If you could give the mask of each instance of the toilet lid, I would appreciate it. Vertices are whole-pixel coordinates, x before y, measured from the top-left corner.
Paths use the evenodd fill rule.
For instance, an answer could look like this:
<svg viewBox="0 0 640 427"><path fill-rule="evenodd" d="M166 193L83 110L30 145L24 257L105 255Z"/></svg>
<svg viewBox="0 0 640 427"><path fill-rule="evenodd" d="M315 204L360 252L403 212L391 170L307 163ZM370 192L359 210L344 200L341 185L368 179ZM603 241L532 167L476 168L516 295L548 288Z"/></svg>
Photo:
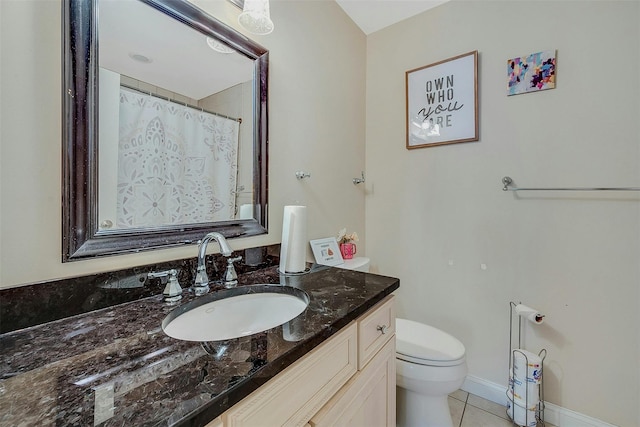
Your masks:
<svg viewBox="0 0 640 427"><path fill-rule="evenodd" d="M454 337L445 332L431 326L410 320L397 318L396 321L396 352L399 358L410 362L434 366L446 366L455 365L461 363L465 356L465 349L463 344Z"/></svg>

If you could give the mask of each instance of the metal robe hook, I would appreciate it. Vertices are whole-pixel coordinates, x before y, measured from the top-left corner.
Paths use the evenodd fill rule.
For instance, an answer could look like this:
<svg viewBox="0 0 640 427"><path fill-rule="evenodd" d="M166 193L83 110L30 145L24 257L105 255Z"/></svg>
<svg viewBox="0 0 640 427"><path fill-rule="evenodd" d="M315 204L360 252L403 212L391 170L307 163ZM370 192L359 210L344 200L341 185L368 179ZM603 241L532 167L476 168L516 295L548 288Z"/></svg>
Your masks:
<svg viewBox="0 0 640 427"><path fill-rule="evenodd" d="M355 185L366 182L365 181L365 178L364 171L361 171L361 178L353 178L353 184Z"/></svg>
<svg viewBox="0 0 640 427"><path fill-rule="evenodd" d="M513 184L513 180L510 177L506 176L502 178L503 187L503 191L507 191L509 190L509 186Z"/></svg>

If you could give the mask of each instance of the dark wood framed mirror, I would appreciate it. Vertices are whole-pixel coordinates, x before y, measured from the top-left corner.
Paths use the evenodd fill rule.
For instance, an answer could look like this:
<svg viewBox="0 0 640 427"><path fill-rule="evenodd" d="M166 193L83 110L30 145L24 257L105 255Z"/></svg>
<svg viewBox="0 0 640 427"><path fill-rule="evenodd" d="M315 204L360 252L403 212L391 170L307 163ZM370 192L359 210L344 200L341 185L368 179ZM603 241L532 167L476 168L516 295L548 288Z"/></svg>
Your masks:
<svg viewBox="0 0 640 427"><path fill-rule="evenodd" d="M268 51L232 28L220 22L186 0L126 0L146 7L215 42L233 50L234 54L248 59L252 71L247 92L250 99L250 117L242 117L242 122L250 125L244 135L250 135L250 153L245 163L250 164L247 195L249 202L242 205L246 208L243 216L232 214L227 218L194 222L134 224L111 228L111 220L104 220L99 212L100 167L105 171L105 164L100 162L99 125L100 80L99 61L98 0L63 0L63 99L62 226L63 262L95 257L128 253L195 243L208 232L217 231L229 238L257 235L267 233L268 174L267 170L268 126ZM202 76L215 76L216 69L201 69ZM232 191L235 195L246 188L237 181Z"/></svg>

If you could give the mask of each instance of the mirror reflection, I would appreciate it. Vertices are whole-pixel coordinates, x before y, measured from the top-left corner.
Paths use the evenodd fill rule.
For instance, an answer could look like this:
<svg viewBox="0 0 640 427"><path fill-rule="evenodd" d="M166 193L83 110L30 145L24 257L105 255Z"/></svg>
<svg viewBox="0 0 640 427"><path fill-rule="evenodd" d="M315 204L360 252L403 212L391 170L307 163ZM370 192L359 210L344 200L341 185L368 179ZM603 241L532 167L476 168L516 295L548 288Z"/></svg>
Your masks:
<svg viewBox="0 0 640 427"><path fill-rule="evenodd" d="M146 228L253 218L253 131L252 114L253 61L220 41L197 31L137 0L99 0L98 36L99 40L99 134L98 225L100 229Z"/></svg>
<svg viewBox="0 0 640 427"><path fill-rule="evenodd" d="M207 233L215 231L229 238L266 234L267 217L268 51L245 36L217 20L187 0L63 0L64 55L63 60L63 233L63 262L98 256L111 255L195 243Z"/></svg>

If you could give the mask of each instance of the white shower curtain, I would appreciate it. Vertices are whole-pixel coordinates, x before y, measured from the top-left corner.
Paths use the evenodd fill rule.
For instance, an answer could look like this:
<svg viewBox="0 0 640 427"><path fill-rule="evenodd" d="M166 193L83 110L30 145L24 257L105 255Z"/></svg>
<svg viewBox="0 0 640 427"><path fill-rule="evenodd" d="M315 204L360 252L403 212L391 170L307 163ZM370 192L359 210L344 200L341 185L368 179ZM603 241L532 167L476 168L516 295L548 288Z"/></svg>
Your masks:
<svg viewBox="0 0 640 427"><path fill-rule="evenodd" d="M147 227L231 220L235 213L235 200L239 125L238 121L220 117L122 87L120 91L120 122L119 126L117 228Z"/></svg>

